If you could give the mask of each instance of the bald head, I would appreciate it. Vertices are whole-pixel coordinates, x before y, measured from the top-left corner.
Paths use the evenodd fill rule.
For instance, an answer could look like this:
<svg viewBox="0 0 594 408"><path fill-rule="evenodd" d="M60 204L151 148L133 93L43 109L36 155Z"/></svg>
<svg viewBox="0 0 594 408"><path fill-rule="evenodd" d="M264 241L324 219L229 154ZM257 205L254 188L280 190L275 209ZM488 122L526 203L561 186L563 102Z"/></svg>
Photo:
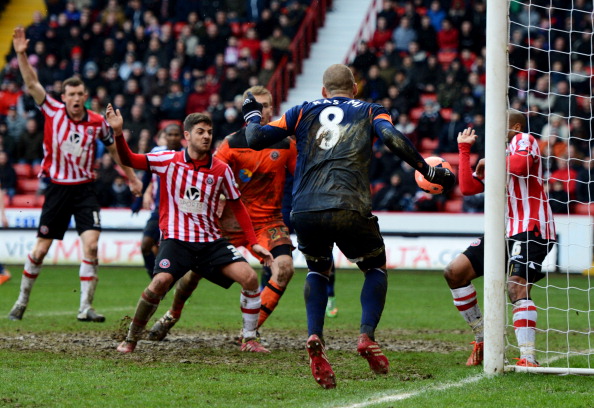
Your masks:
<svg viewBox="0 0 594 408"><path fill-rule="evenodd" d="M354 93L353 89L355 84L355 80L352 72L346 65L340 64L334 64L327 68L323 75L323 85L327 93L331 96L338 94L344 94L351 95Z"/></svg>

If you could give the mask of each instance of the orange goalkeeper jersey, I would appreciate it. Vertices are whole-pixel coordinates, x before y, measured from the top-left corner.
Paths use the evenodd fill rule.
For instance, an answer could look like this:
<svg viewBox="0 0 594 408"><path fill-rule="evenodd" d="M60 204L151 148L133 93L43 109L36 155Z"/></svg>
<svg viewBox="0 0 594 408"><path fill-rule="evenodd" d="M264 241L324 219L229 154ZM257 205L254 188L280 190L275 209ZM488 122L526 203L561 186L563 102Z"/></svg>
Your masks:
<svg viewBox="0 0 594 408"><path fill-rule="evenodd" d="M260 151L256 151L248 147L245 136L245 127L240 130L226 137L216 152L215 157L229 165L239 186L242 200L245 205L254 224L265 222L272 219L282 219L281 208L287 171L293 174L295 169L297 152L295 141L290 138L286 138L272 146ZM221 227L228 230L236 230L228 220L229 212L225 210L221 219Z"/></svg>

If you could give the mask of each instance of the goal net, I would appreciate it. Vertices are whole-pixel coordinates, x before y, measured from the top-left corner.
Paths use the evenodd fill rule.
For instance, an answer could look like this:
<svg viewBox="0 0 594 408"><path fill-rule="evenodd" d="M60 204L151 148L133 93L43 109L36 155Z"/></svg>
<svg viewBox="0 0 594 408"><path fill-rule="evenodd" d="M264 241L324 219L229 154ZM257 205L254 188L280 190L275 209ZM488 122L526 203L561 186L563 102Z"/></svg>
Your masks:
<svg viewBox="0 0 594 408"><path fill-rule="evenodd" d="M504 357L505 370L567 374L594 374L594 312L592 248L594 205L590 206L594 192L594 166L591 160L594 144L592 137L592 115L593 23L592 2L587 0L510 0L508 26L509 32L508 65L509 72L508 97L509 108L526 114L529 133L539 140L543 164L543 181L547 189L557 229L557 245L544 262L543 270L547 272L546 277L532 286L531 295L537 310L535 350L540 367L517 367L514 358L521 356L514 328L512 306L507 298L505 326Z"/></svg>

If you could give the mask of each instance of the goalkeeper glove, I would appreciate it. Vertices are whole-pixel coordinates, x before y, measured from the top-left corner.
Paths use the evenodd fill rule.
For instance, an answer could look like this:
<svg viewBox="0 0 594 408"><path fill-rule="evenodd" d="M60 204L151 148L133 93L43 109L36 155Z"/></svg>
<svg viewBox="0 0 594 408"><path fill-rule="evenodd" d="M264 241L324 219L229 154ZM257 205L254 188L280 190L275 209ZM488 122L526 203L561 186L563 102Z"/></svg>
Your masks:
<svg viewBox="0 0 594 408"><path fill-rule="evenodd" d="M442 186L445 192L451 190L454 186L456 182L456 177L454 173L448 169L444 167L435 167L429 166L429 169L426 175L424 176L426 180L432 183L438 184Z"/></svg>
<svg viewBox="0 0 594 408"><path fill-rule="evenodd" d="M259 123L261 119L263 106L261 103L257 102L254 96L251 92L248 92L247 97L244 101L242 108L242 112L244 119L246 123L250 122Z"/></svg>

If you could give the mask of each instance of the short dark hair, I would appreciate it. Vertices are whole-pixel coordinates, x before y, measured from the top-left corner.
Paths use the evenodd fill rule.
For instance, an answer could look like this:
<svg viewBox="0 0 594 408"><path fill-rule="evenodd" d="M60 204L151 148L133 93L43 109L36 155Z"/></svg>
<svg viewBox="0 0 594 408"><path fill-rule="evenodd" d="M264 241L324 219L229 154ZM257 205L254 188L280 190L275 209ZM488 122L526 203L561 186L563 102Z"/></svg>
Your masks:
<svg viewBox="0 0 594 408"><path fill-rule="evenodd" d="M62 94L64 94L67 86L76 87L82 85L85 87L85 91L87 91L86 86L82 80L80 78L76 77L71 77L63 81L62 86Z"/></svg>
<svg viewBox="0 0 594 408"><path fill-rule="evenodd" d="M202 123L212 126L212 121L209 115L202 113L193 113L188 115L185 119L183 123L184 131L190 132L193 127L197 124Z"/></svg>

